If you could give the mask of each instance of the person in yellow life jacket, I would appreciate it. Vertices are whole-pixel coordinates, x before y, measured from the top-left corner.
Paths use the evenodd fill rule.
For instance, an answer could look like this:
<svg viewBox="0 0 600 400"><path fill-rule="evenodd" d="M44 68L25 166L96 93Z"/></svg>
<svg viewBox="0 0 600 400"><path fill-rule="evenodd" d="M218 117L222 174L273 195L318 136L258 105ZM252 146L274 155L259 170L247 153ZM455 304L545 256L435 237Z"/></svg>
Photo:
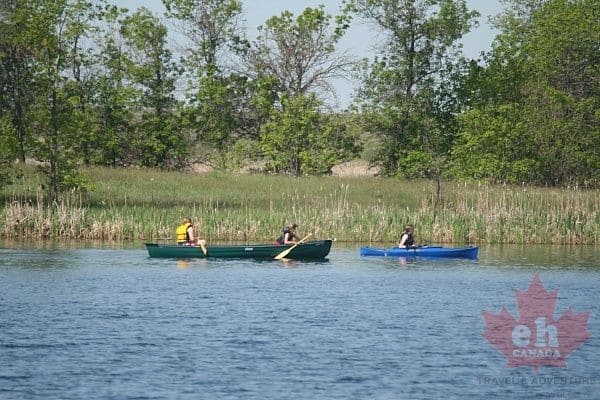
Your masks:
<svg viewBox="0 0 600 400"><path fill-rule="evenodd" d="M202 247L204 252L204 248L206 241L196 237L193 225L189 217L185 217L182 224L178 226L176 230L177 240L177 245L185 245L189 246L194 245L198 245Z"/></svg>

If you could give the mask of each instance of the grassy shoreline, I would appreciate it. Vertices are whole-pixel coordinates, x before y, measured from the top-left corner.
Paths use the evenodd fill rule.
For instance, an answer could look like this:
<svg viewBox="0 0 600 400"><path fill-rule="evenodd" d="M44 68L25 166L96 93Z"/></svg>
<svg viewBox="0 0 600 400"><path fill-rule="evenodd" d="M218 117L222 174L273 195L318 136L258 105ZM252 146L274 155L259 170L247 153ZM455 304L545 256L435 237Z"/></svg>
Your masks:
<svg viewBox="0 0 600 400"><path fill-rule="evenodd" d="M209 241L270 242L277 236L284 223L295 222L300 223L300 235L311 232L318 238L335 238L340 241L375 243L396 241L404 225L409 222L415 224L419 243L483 244L487 243L544 244L600 244L600 192L595 190L519 187L450 182L444 183L442 189L442 202L436 206L435 184L428 181L407 181L389 178L303 177L214 173L203 174L164 172L152 170L103 168L94 167L83 170L95 189L84 196L73 196L52 207L44 206L35 174L29 170L20 182L5 188L2 194L5 200L0 211L0 237L18 239L98 240L109 241L140 240L173 240L175 228L184 216L190 216L203 237Z"/></svg>

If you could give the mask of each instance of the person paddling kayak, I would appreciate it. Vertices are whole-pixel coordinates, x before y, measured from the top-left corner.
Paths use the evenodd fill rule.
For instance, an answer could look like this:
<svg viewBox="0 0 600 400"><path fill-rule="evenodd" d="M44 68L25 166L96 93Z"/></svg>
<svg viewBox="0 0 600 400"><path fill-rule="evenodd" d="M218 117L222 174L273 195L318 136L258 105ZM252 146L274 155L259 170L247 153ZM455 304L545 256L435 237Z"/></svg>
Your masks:
<svg viewBox="0 0 600 400"><path fill-rule="evenodd" d="M408 224L399 241L398 246L400 248L408 248L414 246L414 227L412 224Z"/></svg>

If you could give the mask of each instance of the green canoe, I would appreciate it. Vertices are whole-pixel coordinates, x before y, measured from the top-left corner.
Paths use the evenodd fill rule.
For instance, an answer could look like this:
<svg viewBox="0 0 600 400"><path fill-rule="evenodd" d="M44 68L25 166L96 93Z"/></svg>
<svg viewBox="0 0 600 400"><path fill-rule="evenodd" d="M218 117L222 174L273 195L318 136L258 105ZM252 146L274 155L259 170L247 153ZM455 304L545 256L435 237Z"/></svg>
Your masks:
<svg viewBox="0 0 600 400"><path fill-rule="evenodd" d="M205 256L200 247L193 246L165 245L153 243L145 243L150 257L161 258L243 258L266 259L272 259L281 252L293 246L290 245L265 244L247 245L206 245L207 253ZM332 243L332 240L321 240L302 243L293 248L285 258L290 259L320 259L324 258L329 254Z"/></svg>

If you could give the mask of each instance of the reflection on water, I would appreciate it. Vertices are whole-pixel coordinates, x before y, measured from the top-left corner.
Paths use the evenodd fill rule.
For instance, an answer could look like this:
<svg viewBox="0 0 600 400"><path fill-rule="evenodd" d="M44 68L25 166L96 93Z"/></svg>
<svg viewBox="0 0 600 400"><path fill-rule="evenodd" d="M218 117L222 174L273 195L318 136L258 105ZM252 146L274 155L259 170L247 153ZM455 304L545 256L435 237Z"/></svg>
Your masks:
<svg viewBox="0 0 600 400"><path fill-rule="evenodd" d="M199 258L197 259L180 259L176 260L176 265L178 269L183 269L197 267L204 267L209 266L210 261L206 259Z"/></svg>
<svg viewBox="0 0 600 400"><path fill-rule="evenodd" d="M335 243L328 260L311 262L204 259L150 259L143 245L26 244L3 241L0 246L0 399L148 398L339 399L436 399L441 396L458 399L553 398L587 398L600 392L597 367L600 363L600 303L599 248L559 246L482 246L477 260L359 257L358 245ZM569 306L576 312L590 310L589 339L569 356L565 369L544 368L537 374L529 368L505 369L507 359L485 341L482 310L498 313L504 307L517 317L514 290L526 290L534 274L538 272L547 290L559 290L555 314L562 315ZM551 384L531 384L536 376L550 380Z"/></svg>
<svg viewBox="0 0 600 400"><path fill-rule="evenodd" d="M63 250L86 249L94 248L95 249L138 249L142 247L141 243L129 242L103 241L74 241L66 240L62 241L46 240L18 240L0 239L0 249L16 249L55 250Z"/></svg>

